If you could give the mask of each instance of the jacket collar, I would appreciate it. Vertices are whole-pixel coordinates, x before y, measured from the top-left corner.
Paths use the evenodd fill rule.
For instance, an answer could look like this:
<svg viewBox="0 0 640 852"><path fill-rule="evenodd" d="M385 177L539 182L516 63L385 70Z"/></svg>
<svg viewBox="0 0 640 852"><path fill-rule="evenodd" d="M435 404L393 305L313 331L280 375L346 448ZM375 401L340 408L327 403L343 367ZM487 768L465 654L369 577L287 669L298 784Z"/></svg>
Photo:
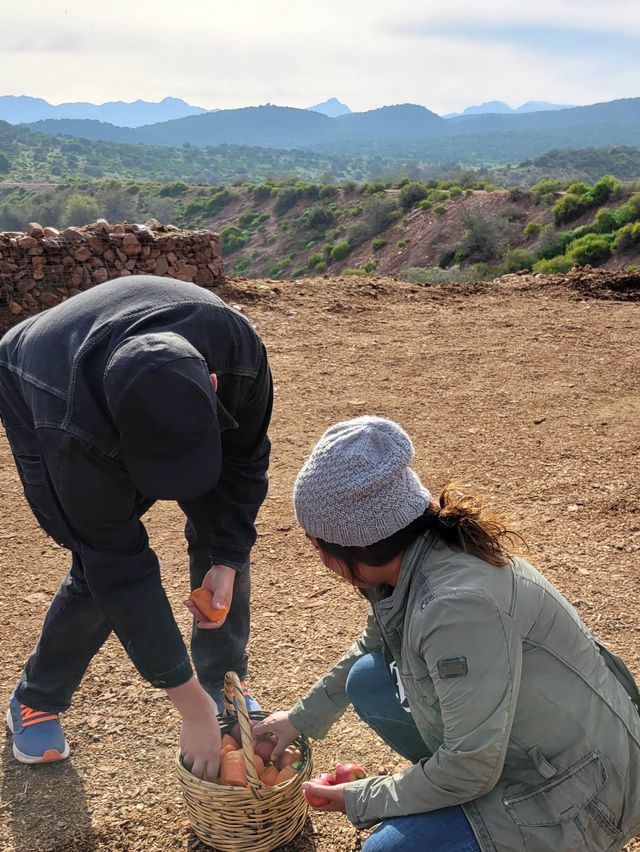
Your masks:
<svg viewBox="0 0 640 852"><path fill-rule="evenodd" d="M399 573L397 584L390 594L384 595L385 590L380 587L372 590L368 596L370 601L375 607L376 614L383 629L388 632L398 629L404 620L408 600L416 581L421 585L427 580L422 575L421 566L426 555L434 544L434 537L432 533L427 532L417 538L404 554Z"/></svg>

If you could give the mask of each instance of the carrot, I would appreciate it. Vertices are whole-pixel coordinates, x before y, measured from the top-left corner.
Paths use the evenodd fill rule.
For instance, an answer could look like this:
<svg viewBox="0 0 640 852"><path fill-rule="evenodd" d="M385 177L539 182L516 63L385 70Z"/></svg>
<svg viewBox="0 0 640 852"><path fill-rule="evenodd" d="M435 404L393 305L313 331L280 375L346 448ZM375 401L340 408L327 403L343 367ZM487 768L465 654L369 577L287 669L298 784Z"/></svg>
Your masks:
<svg viewBox="0 0 640 852"><path fill-rule="evenodd" d="M274 782L274 786L283 783L288 780L297 776L298 772L290 764L281 769L276 777Z"/></svg>
<svg viewBox="0 0 640 852"><path fill-rule="evenodd" d="M221 748L220 753L220 762L223 762L222 761L227 754L231 752L236 750L235 746L226 745Z"/></svg>
<svg viewBox="0 0 640 852"><path fill-rule="evenodd" d="M234 750L238 749L238 744L234 737L229 734L225 733L222 737L221 742L221 748L225 748L229 746Z"/></svg>
<svg viewBox="0 0 640 852"><path fill-rule="evenodd" d="M275 781L279 773L279 771L274 764L270 764L263 772L260 776L260 780L263 785L271 787L275 784Z"/></svg>
<svg viewBox="0 0 640 852"><path fill-rule="evenodd" d="M228 608L223 606L214 609L213 604L213 596L210 590L200 587L191 591L189 598L195 605L201 614L209 621L218 621L224 617L228 612Z"/></svg>
<svg viewBox="0 0 640 852"><path fill-rule="evenodd" d="M221 763L221 770L220 774L221 784L233 786L248 787L247 782L243 754L239 751L229 751L224 757Z"/></svg>

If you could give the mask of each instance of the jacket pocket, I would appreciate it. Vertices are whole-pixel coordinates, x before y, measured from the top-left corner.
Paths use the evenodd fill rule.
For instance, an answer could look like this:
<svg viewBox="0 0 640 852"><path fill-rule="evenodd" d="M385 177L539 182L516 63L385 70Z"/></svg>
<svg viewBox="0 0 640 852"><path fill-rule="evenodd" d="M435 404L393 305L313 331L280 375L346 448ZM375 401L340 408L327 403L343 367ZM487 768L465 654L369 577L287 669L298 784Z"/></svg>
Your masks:
<svg viewBox="0 0 640 852"><path fill-rule="evenodd" d="M589 803L593 801L606 782L607 773L598 753L592 753L550 780L520 795L504 797L503 803L513 819L520 826L548 826L572 821Z"/></svg>

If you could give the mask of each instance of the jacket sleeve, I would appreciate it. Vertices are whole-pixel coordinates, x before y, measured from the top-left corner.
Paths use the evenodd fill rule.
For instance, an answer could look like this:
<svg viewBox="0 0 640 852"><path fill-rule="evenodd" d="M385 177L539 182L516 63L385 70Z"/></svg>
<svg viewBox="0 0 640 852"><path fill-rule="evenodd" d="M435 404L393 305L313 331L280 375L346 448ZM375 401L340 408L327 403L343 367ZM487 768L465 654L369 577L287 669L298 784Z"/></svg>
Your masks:
<svg viewBox="0 0 640 852"><path fill-rule="evenodd" d="M522 665L521 635L516 635L511 618L486 598L471 593L434 599L419 615L418 648L427 665L436 695L425 695L425 701L439 701L443 727L443 743L432 756L391 777L376 777L348 784L345 793L346 814L356 825L367 826L382 819L434 810L471 801L487 793L495 786L502 772L519 690Z"/></svg>
<svg viewBox="0 0 640 852"><path fill-rule="evenodd" d="M304 698L299 701L289 712L289 721L301 732L318 739L323 738L336 720L343 714L349 703L345 690L346 681L350 670L357 660L365 654L380 647L382 640L372 612L370 612L365 630L359 638L331 670L316 682Z"/></svg>
<svg viewBox="0 0 640 852"><path fill-rule="evenodd" d="M86 582L93 598L141 675L155 687L171 688L185 683L193 673L187 650L162 584L157 556L150 547L146 531L136 512L136 492L130 482L125 469L111 459L103 457L78 438L67 436L63 439L57 460L49 459L49 465L59 463L55 479L58 503L73 538L73 549L78 553Z"/></svg>
<svg viewBox="0 0 640 852"><path fill-rule="evenodd" d="M267 494L270 447L268 432L273 402L272 378L264 348L260 368L256 378L246 379L247 388L238 406L232 413L238 427L222 431L222 467L219 482L210 493L200 498L179 503L193 525L198 540L210 542L211 564L224 564L241 571L248 566L250 552L256 538L255 521L259 509Z"/></svg>

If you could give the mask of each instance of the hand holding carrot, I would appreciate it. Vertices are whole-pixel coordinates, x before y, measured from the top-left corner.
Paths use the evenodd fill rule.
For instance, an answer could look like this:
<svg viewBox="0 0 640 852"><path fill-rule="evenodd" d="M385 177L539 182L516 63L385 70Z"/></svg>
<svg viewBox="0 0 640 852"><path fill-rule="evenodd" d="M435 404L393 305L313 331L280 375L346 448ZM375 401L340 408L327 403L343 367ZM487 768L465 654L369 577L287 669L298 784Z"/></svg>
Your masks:
<svg viewBox="0 0 640 852"><path fill-rule="evenodd" d="M189 598L183 602L196 620L198 627L204 629L216 629L223 626L231 606L236 572L232 568L222 565L214 565L206 574L200 588L193 590Z"/></svg>

